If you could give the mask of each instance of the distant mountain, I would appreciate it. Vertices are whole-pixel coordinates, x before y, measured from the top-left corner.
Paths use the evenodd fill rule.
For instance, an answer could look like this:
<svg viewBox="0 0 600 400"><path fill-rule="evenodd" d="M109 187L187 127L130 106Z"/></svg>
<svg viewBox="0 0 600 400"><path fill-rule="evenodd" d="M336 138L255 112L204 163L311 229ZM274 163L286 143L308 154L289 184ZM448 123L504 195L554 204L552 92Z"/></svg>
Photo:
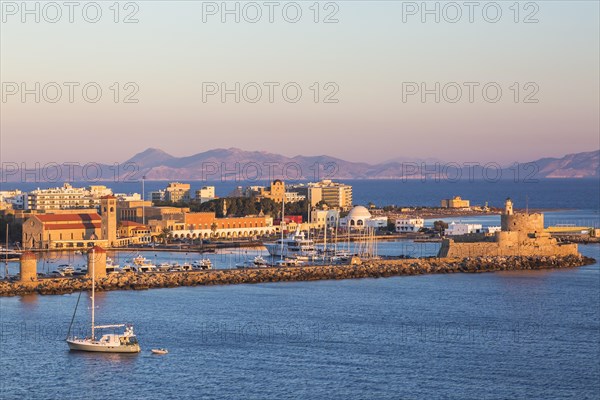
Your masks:
<svg viewBox="0 0 600 400"><path fill-rule="evenodd" d="M291 157L260 151L245 151L237 148L215 149L184 157L175 157L157 148L149 148L117 166L113 165L95 164L93 168L83 166L77 167L63 166L62 179L48 179L43 170L36 176L30 173L24 175L12 170L1 171L3 182L38 181L54 182L73 181L139 181L144 175L147 180L253 180L257 181L281 178L290 180L351 179L407 179L448 180L485 179L492 180L517 178L521 181L549 178L600 178L600 150L567 155L561 158L544 158L534 161L502 168L495 163L468 167L454 163L446 163L433 159L402 158L383 162L375 165L357 162L351 162L325 155L317 156L300 156Z"/></svg>
<svg viewBox="0 0 600 400"><path fill-rule="evenodd" d="M278 154L260 151L246 151L236 148L216 149L181 158L173 157L159 150L149 149L131 158L128 162L136 164L148 180L202 180L221 179L222 174L228 179L252 180L259 174L263 181L269 179L269 167L275 178L286 178L314 180L323 178L346 179L434 179L439 176L440 180L461 178L460 179L517 179L523 181L548 178L599 178L600 151L596 151L566 155L562 158L545 158L538 160L502 168L498 164L492 163L485 165L468 167L452 163L445 163L436 159L401 158L373 165L365 163L351 162L325 155L288 157Z"/></svg>
<svg viewBox="0 0 600 400"><path fill-rule="evenodd" d="M126 163L136 164L141 168L151 168L158 165L166 163L175 158L162 150L153 148L149 148L144 151L137 154L125 162Z"/></svg>
<svg viewBox="0 0 600 400"><path fill-rule="evenodd" d="M582 153L569 154L561 158L544 158L536 161L540 174L546 178L582 178L599 177L600 151L594 151Z"/></svg>

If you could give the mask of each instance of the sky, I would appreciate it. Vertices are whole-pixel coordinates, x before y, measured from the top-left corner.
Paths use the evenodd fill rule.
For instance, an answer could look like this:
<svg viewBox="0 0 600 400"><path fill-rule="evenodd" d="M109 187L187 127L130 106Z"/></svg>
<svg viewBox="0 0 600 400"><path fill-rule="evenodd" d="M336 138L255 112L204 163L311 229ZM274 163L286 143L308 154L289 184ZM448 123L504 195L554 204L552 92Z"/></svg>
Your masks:
<svg viewBox="0 0 600 400"><path fill-rule="evenodd" d="M596 1L549 1L527 2L478 2L472 11L461 2L427 2L424 11L422 2L381 1L275 2L272 10L262 2L226 2L230 14L224 13L223 2L176 1L106 2L80 2L72 11L57 1L58 7L29 1L29 14L19 2L3 2L0 29L0 76L2 83L0 118L0 155L3 162L120 162L151 146L180 157L216 148L236 147L246 150L260 150L292 156L325 154L348 160L374 163L397 158L429 158L457 162L497 162L502 164L599 149L599 7Z"/></svg>

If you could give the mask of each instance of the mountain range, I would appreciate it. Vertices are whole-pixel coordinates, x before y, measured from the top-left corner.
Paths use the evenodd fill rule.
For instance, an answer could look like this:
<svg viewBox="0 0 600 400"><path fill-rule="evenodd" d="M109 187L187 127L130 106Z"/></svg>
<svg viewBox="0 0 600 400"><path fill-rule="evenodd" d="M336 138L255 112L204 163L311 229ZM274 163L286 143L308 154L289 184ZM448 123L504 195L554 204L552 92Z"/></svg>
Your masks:
<svg viewBox="0 0 600 400"><path fill-rule="evenodd" d="M138 181L144 177L148 180L201 180L211 181L224 179L233 180L267 180L278 178L293 180L348 179L409 179L448 180L485 179L489 180L510 179L521 181L550 178L600 178L600 150L566 155L560 158L547 158L506 166L491 162L482 162L478 165L441 161L434 159L395 159L376 164L348 161L326 155L289 157L261 151L246 151L235 148L211 150L184 157L175 157L157 148L149 148L118 165L98 164L91 166L60 166L62 171L56 170L57 164L40 171L37 175L30 173L23 175L13 166L3 166L2 177L3 182L44 181L108 181L116 179L120 181ZM60 174L63 179L55 178Z"/></svg>

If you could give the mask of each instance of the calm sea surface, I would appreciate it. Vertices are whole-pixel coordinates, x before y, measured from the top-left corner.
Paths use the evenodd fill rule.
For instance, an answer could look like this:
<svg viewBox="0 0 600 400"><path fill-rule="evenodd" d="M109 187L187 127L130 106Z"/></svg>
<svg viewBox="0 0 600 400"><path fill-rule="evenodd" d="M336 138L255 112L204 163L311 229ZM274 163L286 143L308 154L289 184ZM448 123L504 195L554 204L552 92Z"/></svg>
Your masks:
<svg viewBox="0 0 600 400"><path fill-rule="evenodd" d="M133 322L144 351L134 356L70 353L64 340L78 295L0 298L0 399L202 398L295 399L453 398L460 399L555 398L596 399L600 390L600 265L596 264L571 270L418 276L392 278L163 289L101 293L97 295L97 323ZM546 215L547 222L574 223L579 219L598 223L598 183L554 184L536 191L526 191L531 207L566 208L574 209ZM486 198L500 205L503 197L520 193L514 185L489 187L477 195L481 188L468 192L468 186L445 192L435 185L417 195L418 185L404 186L381 200L386 203L410 204L413 197L416 204L456 194L476 200ZM437 245L406 242L380 243L381 254L435 254ZM89 299L82 295L74 329L82 335L89 332ZM211 254L225 268L246 253ZM581 245L580 252L600 260L600 245ZM167 253L155 255L163 259L192 260L192 255ZM169 348L167 356L152 356L149 350L158 347ZM55 259L41 260L39 267L64 261L59 254ZM496 221L485 216L480 222L493 225ZM114 254L121 261L131 254ZM260 254L261 249L252 249L247 255ZM355 193L365 193L366 189L355 186Z"/></svg>
<svg viewBox="0 0 600 400"><path fill-rule="evenodd" d="M505 197L512 197L516 208L525 207L526 203L531 207L548 208L599 210L600 206L600 182L596 179L553 179L549 180L527 181L520 180L516 183L510 180L502 180L494 182L479 180L463 180L456 182L428 180L424 182L417 180L341 180L353 186L353 200L355 204L367 205L370 201L379 206L389 205L420 206L439 206L440 200L457 195L470 200L472 204L483 205L486 201L491 206L503 206ZM226 181L207 182L203 181L184 181L191 185L192 192L206 185L215 185L217 196L226 196L238 186L261 185L268 185L268 182ZM142 193L142 182L95 182L113 188L114 193ZM40 187L44 188L58 186L63 183L2 183L2 190L17 189L27 191ZM146 181L144 188L147 197L151 191L162 189L168 184L164 181ZM77 187L90 185L89 181L72 184Z"/></svg>

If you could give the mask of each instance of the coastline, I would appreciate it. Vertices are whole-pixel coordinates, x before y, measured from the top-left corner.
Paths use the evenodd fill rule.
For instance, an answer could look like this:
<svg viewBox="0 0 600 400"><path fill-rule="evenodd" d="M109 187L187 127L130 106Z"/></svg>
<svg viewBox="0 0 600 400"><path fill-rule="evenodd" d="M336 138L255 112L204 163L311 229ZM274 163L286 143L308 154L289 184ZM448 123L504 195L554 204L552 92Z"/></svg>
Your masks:
<svg viewBox="0 0 600 400"><path fill-rule="evenodd" d="M256 268L179 272L158 272L142 274L129 273L109 275L97 281L96 290L101 291L124 290L140 290L186 286L199 286L301 281L355 279L454 273L474 273L572 268L593 264L595 259L579 255L563 257L529 257L523 256L497 257L485 257L454 259L436 258L393 260L371 260L361 264L275 268ZM0 282L0 297L34 294L51 295L67 294L91 289L91 278L52 278L29 282Z"/></svg>

